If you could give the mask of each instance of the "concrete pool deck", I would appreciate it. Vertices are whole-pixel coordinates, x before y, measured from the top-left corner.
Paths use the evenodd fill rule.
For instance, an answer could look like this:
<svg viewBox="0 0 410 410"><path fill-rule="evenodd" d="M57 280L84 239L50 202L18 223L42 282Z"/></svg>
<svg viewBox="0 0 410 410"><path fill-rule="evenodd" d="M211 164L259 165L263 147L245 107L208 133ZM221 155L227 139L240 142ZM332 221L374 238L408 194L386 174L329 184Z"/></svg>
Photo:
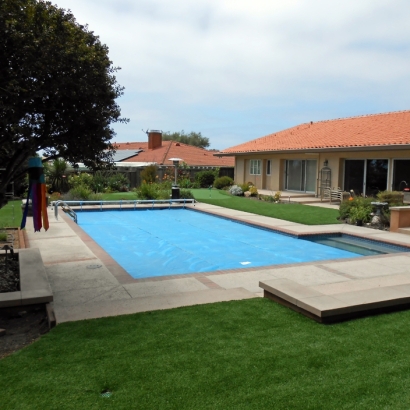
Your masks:
<svg viewBox="0 0 410 410"><path fill-rule="evenodd" d="M61 212L57 221L54 216L54 211L49 208L50 230L34 233L31 221L27 223L26 234L29 248L39 248L54 297L53 305L57 323L200 304L265 296L273 299L320 321L325 321L330 318L387 307L407 306L410 302L410 253L402 253L332 261L325 261L288 265L279 265L260 268L248 268L224 271L141 279L134 279L67 216ZM330 233L340 232L410 247L410 236L343 224L308 226L200 203L188 207L293 234Z"/></svg>

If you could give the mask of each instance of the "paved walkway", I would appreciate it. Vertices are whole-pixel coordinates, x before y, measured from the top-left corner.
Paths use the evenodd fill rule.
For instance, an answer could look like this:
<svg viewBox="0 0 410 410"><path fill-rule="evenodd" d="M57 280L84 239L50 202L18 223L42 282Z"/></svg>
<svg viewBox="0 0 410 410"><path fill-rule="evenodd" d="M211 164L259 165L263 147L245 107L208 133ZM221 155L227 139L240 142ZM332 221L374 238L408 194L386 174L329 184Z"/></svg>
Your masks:
<svg viewBox="0 0 410 410"><path fill-rule="evenodd" d="M284 278L309 286L333 283L343 283L353 278L370 279L383 276L387 278L393 275L402 275L401 283L410 283L410 256L406 254L397 254L363 258L353 260L331 261L236 270L135 280L69 218L61 212L58 221L54 218L54 212L49 208L50 229L46 232L33 233L31 220L27 224L28 246L40 249L47 273L54 295L54 309L58 323L93 318L222 301L244 299L262 296L262 290L259 286L259 282ZM342 232L404 245L410 246L410 236L342 224L336 225L308 226L200 203L195 205L196 209L295 234L312 233Z"/></svg>

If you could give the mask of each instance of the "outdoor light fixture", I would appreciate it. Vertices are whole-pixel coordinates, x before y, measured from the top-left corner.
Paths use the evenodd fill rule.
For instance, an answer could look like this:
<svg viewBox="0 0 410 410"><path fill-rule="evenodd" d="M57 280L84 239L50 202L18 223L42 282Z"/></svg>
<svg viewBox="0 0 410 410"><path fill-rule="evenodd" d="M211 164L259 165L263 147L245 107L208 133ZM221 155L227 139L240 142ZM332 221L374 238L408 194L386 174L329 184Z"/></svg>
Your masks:
<svg viewBox="0 0 410 410"><path fill-rule="evenodd" d="M174 184L172 188L172 199L179 199L180 193L179 188L177 182L177 171L179 163L180 162L184 161L183 160L179 158L170 158L169 161L173 161L173 165L175 166L175 179Z"/></svg>
<svg viewBox="0 0 410 410"><path fill-rule="evenodd" d="M177 182L177 169L180 161L182 162L183 160L179 158L171 158L167 160L172 161L173 161L173 165L175 166L175 181L174 185L176 186L178 185Z"/></svg>

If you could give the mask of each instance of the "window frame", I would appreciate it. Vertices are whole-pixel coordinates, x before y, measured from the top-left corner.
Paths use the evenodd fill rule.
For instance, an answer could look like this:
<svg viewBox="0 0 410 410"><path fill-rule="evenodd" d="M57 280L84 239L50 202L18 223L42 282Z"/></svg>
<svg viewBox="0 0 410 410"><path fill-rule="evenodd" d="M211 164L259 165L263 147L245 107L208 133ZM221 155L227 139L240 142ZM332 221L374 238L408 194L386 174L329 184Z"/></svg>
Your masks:
<svg viewBox="0 0 410 410"><path fill-rule="evenodd" d="M259 159L251 159L250 162L250 175L261 175L261 160Z"/></svg>
<svg viewBox="0 0 410 410"><path fill-rule="evenodd" d="M269 159L267 160L266 161L266 175L269 176L270 176L272 171L272 167L271 160Z"/></svg>

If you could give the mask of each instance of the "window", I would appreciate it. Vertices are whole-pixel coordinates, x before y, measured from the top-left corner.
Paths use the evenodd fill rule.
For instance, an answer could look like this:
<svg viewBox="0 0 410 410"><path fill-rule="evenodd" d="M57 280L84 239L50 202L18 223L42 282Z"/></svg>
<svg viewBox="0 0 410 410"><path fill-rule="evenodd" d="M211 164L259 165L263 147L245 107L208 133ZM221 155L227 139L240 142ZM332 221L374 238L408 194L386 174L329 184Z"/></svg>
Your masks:
<svg viewBox="0 0 410 410"><path fill-rule="evenodd" d="M261 160L250 160L250 174L253 175L260 175L261 173Z"/></svg>
<svg viewBox="0 0 410 410"><path fill-rule="evenodd" d="M266 175L271 175L271 160L267 160L266 165Z"/></svg>

